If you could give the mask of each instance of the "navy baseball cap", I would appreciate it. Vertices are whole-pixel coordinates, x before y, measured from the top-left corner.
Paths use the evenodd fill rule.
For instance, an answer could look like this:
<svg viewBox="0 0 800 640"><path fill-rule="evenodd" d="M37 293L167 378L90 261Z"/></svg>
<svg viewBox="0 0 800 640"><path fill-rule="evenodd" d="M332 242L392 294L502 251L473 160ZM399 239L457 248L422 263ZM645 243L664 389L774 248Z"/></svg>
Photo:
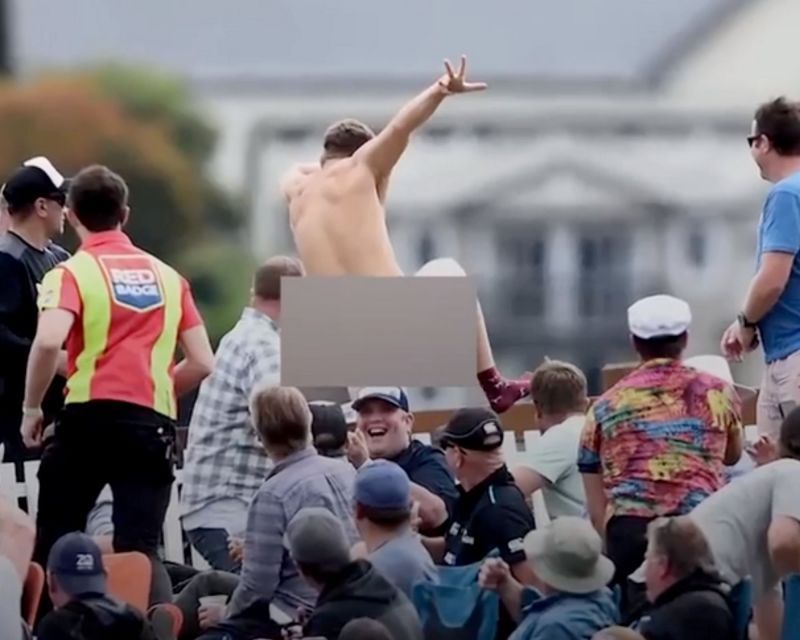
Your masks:
<svg viewBox="0 0 800 640"><path fill-rule="evenodd" d="M52 547L48 559L47 569L55 575L62 590L71 595L76 596L86 594L105 594L107 590L107 580L100 549L91 537L79 532L63 535Z"/></svg>
<svg viewBox="0 0 800 640"><path fill-rule="evenodd" d="M502 445L504 437L504 431L498 415L490 409L480 407L461 409L454 413L442 432L440 443L442 448L454 446L467 450L480 451L493 451Z"/></svg>
<svg viewBox="0 0 800 640"><path fill-rule="evenodd" d="M375 510L397 512L410 512L412 502L410 482L406 473L400 466L393 462L381 459L369 462L361 467L357 473L354 488L354 498L356 503Z"/></svg>
<svg viewBox="0 0 800 640"><path fill-rule="evenodd" d="M44 198L53 200L64 206L68 188L68 181L53 165L50 160L42 156L38 156L25 161L8 179L2 189L2 194L10 209L19 209L29 206L39 198Z"/></svg>
<svg viewBox="0 0 800 640"><path fill-rule="evenodd" d="M409 413L409 405L407 395L405 391L402 387L365 387L360 389L355 400L352 403L353 410L358 411L368 400L375 399L379 399L405 411Z"/></svg>

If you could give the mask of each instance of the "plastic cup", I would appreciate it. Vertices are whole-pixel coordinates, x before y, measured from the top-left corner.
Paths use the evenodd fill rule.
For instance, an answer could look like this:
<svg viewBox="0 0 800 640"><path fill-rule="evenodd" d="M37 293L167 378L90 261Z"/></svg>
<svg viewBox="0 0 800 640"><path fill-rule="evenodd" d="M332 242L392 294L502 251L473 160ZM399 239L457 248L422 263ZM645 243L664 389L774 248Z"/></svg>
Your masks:
<svg viewBox="0 0 800 640"><path fill-rule="evenodd" d="M212 607L215 606L224 606L227 604L228 596L224 595L213 595L209 596L199 597L199 602L201 607L206 606Z"/></svg>

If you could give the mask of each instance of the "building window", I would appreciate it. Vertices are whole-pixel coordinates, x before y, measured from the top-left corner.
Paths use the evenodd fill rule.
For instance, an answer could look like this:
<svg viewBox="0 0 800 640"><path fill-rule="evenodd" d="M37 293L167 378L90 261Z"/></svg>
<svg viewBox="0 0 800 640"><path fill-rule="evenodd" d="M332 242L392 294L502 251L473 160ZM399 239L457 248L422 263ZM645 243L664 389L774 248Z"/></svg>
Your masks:
<svg viewBox="0 0 800 640"><path fill-rule="evenodd" d="M630 236L615 228L607 230L583 232L579 240L580 261L579 268L579 296L578 305L580 316L585 319L609 320L616 318L630 301L631 259L631 247Z"/></svg>
<svg viewBox="0 0 800 640"><path fill-rule="evenodd" d="M434 259L435 253L435 246L431 231L427 229L423 231L423 232L419 240L417 252L417 257L419 265L424 265Z"/></svg>
<svg viewBox="0 0 800 640"><path fill-rule="evenodd" d="M706 235L701 227L695 225L688 231L687 244L687 257L690 263L696 267L704 267L707 261L707 246Z"/></svg>
<svg viewBox="0 0 800 640"><path fill-rule="evenodd" d="M504 297L512 315L521 318L538 318L544 316L546 309L546 245L541 233L532 232L524 228L503 231L498 238L498 254L505 280L503 284Z"/></svg>

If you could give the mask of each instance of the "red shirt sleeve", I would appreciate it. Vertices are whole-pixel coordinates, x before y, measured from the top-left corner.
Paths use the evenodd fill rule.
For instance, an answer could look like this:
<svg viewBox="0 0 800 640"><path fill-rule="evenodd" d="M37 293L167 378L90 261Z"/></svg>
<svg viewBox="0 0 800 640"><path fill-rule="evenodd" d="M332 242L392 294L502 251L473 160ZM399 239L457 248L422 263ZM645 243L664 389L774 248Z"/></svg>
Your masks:
<svg viewBox="0 0 800 640"><path fill-rule="evenodd" d="M46 273L39 288L38 305L41 311L49 309L62 309L79 315L82 308L82 303L77 283L72 273L66 268L62 266L57 266Z"/></svg>
<svg viewBox="0 0 800 640"><path fill-rule="evenodd" d="M189 284L185 279L182 279L182 301L181 299L182 314L179 332L182 333L188 330L203 324L203 320L193 298Z"/></svg>

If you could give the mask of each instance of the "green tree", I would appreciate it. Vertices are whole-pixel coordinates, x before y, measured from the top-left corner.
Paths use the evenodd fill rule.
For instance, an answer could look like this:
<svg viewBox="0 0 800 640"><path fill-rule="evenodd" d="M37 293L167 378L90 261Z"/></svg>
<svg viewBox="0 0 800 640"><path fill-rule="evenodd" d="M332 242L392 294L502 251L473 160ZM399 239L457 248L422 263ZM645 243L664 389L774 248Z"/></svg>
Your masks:
<svg viewBox="0 0 800 640"><path fill-rule="evenodd" d="M103 93L116 102L134 119L161 128L192 163L198 173L206 175L208 164L217 141L217 132L197 110L187 85L173 75L158 70L116 63L112 63L87 71L86 75ZM222 189L211 180L205 180L201 187L202 215L207 226L217 232L236 234L242 226L244 208L240 202Z"/></svg>

